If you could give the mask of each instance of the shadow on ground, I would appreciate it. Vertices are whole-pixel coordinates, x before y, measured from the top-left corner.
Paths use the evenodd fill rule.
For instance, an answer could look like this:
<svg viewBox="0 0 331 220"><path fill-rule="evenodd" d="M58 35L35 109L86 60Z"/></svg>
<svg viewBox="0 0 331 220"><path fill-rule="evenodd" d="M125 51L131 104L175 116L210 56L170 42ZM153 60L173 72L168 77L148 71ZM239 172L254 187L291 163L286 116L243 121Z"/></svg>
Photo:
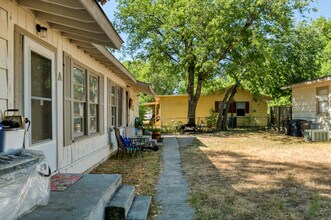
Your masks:
<svg viewBox="0 0 331 220"><path fill-rule="evenodd" d="M197 138L192 136L182 136L177 138L180 148L182 163L185 175L190 186L190 202L197 209L196 218L199 219L328 219L331 214L331 169L330 164L324 164L317 161L310 161L302 163L276 161L272 161L243 153L234 152L230 150L224 150L220 149L212 151ZM239 135L250 135L244 132Z"/></svg>

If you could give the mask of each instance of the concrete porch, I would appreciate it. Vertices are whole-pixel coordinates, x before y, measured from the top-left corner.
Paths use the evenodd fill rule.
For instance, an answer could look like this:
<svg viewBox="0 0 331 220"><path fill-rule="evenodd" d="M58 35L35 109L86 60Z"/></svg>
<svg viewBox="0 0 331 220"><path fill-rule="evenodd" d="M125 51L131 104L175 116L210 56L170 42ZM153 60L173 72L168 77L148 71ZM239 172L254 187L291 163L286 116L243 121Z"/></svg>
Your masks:
<svg viewBox="0 0 331 220"><path fill-rule="evenodd" d="M56 191L51 191L48 206L40 206L31 212L19 218L24 220L31 219L50 219L48 220L57 219L105 219L147 219L151 198L150 196L135 196L135 190L133 186L122 186L122 177L118 174L85 174L77 182L64 191L60 192Z"/></svg>

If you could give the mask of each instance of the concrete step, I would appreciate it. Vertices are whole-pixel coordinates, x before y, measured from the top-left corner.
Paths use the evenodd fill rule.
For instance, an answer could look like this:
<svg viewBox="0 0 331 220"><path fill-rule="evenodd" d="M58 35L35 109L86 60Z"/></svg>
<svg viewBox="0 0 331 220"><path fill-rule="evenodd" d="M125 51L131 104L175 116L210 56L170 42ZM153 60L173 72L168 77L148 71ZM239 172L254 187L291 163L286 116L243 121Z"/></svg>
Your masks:
<svg viewBox="0 0 331 220"><path fill-rule="evenodd" d="M116 193L106 206L105 211L105 219L108 220L108 219L115 220L126 219L126 217L131 207L135 194L135 187L133 186L123 185Z"/></svg>
<svg viewBox="0 0 331 220"><path fill-rule="evenodd" d="M136 196L134 200L130 210L126 219L129 220L147 220L148 215L151 203L152 196Z"/></svg>
<svg viewBox="0 0 331 220"><path fill-rule="evenodd" d="M103 220L105 217L105 207L108 202L122 184L122 179L121 175L115 174L84 174L79 180L63 192L51 191L48 206L38 206L36 209L20 218L25 220L30 219L36 220L43 219L52 220L65 219L76 220L87 219L96 220L94 219Z"/></svg>

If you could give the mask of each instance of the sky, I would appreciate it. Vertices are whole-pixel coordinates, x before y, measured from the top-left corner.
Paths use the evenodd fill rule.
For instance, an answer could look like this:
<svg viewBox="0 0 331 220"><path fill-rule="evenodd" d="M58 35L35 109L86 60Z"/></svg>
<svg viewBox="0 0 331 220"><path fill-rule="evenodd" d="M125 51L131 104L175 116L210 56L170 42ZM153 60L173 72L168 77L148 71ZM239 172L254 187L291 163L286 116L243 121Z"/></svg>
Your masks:
<svg viewBox="0 0 331 220"><path fill-rule="evenodd" d="M311 11L311 12L307 14L307 13L303 16L298 13L295 14L296 17L298 21L305 19L303 18L305 17L310 18L314 20L317 18L322 16L328 19L331 19L331 0L315 0L314 2L310 4L311 9L312 8L316 8L318 12ZM106 14L111 22L114 22L114 11L116 10L116 6L117 4L116 0L110 0L103 6L102 7L103 9ZM114 55L118 60L131 59L127 57L125 59L120 52L115 52ZM124 33L119 33L125 45L126 38L127 40L127 35Z"/></svg>

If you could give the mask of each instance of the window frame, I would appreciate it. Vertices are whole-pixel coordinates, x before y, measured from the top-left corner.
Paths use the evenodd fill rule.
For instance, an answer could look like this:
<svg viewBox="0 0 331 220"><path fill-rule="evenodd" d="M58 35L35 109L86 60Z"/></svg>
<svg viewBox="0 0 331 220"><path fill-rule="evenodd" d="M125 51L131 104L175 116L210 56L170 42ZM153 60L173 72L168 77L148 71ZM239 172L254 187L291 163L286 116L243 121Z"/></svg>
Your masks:
<svg viewBox="0 0 331 220"><path fill-rule="evenodd" d="M72 121L72 127L71 125L72 132L72 136L73 140L81 139L81 138L89 136L93 134L100 133L101 128L100 127L100 107L102 98L101 97L101 74L99 74L72 58L71 78L71 82L70 82L72 90L71 92L72 96L72 103L71 101L72 109L71 115ZM83 71L85 84L83 85L85 96L82 100L75 99L74 86L74 67ZM75 111L74 107L75 103L84 103L83 123L83 131L79 132L75 132ZM91 95L90 94L90 77L95 77L97 80L97 103L90 100ZM95 115L92 117L91 114L91 105L96 105ZM91 118L95 118L95 129L91 129Z"/></svg>
<svg viewBox="0 0 331 220"><path fill-rule="evenodd" d="M123 110L124 108L123 103L124 105L123 99L124 87L121 86L115 83L110 79L108 77L107 84L107 95L108 93L107 102L107 110L108 124L107 122L108 129L108 133L112 128L116 127L120 127L124 126L123 117L124 113ZM120 102L119 98L120 100L119 92L122 91L122 101ZM120 115L120 110L122 110L122 112ZM122 105L120 109L120 104ZM115 113L115 114L112 113L116 112Z"/></svg>
<svg viewBox="0 0 331 220"><path fill-rule="evenodd" d="M327 116L331 113L329 113L330 109L330 93L329 86L323 86L321 87L317 87L316 90L316 115L319 116ZM322 112L321 109L320 103L326 103L327 108L326 112ZM324 95L320 95L319 92L319 91L327 89L327 94ZM326 96L326 100L320 100L320 96L325 96Z"/></svg>
<svg viewBox="0 0 331 220"><path fill-rule="evenodd" d="M88 110L87 112L88 116L87 116L89 124L88 129L89 134L100 132L99 125L99 121L100 117L99 115L100 97L100 77L92 72L89 73L87 77L89 78L88 81L88 87L87 85L88 91L88 96L87 100L88 106ZM91 87L90 82L91 84L90 78L92 77L96 78L97 88L97 97L96 95L97 100L92 101L91 98ZM95 105L95 115L91 115L91 105ZM91 127L92 123L90 119L95 118L95 129L92 129Z"/></svg>
<svg viewBox="0 0 331 220"><path fill-rule="evenodd" d="M236 115L239 116L246 116L246 102L244 101L237 101L236 104ZM244 111L242 113L244 114L238 114L238 109L240 112L240 110ZM239 108L241 104L242 106L243 104L243 108Z"/></svg>
<svg viewBox="0 0 331 220"><path fill-rule="evenodd" d="M72 103L73 107L72 118L73 128L72 126L73 133L73 137L76 138L84 136L86 133L86 122L87 102L87 96L86 92L87 82L87 70L78 65L74 63L73 66L72 70L71 87L73 91L72 92L73 96L72 97ZM76 68L82 71L83 72L83 76L84 82L83 87L82 85L84 91L83 94L85 97L81 100L75 98L75 94L74 90L75 86L74 77L75 79L74 73L74 69ZM75 105L76 103L81 104L83 103L83 115L78 117L79 116L75 116ZM82 127L84 128L79 127L84 130L80 132L75 132L75 119L77 119L78 118L82 118Z"/></svg>

